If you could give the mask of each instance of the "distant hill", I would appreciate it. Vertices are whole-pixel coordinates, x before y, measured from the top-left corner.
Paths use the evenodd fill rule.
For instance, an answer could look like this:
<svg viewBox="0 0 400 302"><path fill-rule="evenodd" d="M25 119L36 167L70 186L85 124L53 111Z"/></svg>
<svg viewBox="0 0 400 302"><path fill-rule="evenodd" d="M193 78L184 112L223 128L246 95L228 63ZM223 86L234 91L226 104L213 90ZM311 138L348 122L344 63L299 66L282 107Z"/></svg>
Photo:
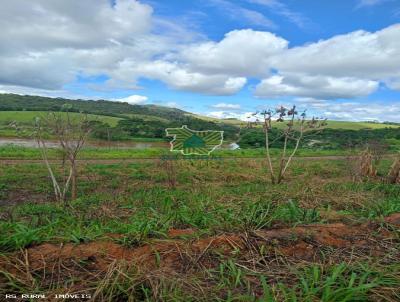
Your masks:
<svg viewBox="0 0 400 302"><path fill-rule="evenodd" d="M165 138L165 128L170 127L180 127L185 124L190 128L196 130L217 130L225 132L225 138L230 139L234 139L239 130L238 126L218 121L214 121L208 120L179 109L161 106L151 105L133 105L121 102L101 100L75 100L60 98L11 94L0 94L0 136L12 136L12 132L7 125L12 121L16 121L26 125L32 122L35 116L44 114L50 111L64 111L67 107L69 112L90 114L90 119L97 123L94 134L97 138L103 139L111 130L113 139L152 138Z"/></svg>
<svg viewBox="0 0 400 302"><path fill-rule="evenodd" d="M169 120L181 117L189 113L179 109L153 105L132 105L127 103L121 102L102 100L74 100L62 98L52 98L48 97L24 95L10 94L0 94L0 111L61 111L64 105L66 104L70 107L69 111L76 112L81 112L102 115L120 117L129 117L130 114L141 115L164 118Z"/></svg>
<svg viewBox="0 0 400 302"><path fill-rule="evenodd" d="M64 111L67 106L69 111L77 114L81 112L89 114L89 118L94 124L93 136L98 139L107 139L111 136L112 140L123 140L139 138L160 139L165 139L165 128L185 125L194 130L215 130L224 131L225 140L237 142L239 133L243 136L246 132L253 133L246 130L240 132L240 128L246 126L246 122L235 119L219 119L198 115L174 108L152 105L133 105L126 103L102 100L75 100L60 98L51 98L47 97L10 94L0 94L0 136L15 136L15 131L9 127L10 122L15 121L26 126L33 125L33 120L35 116L43 115L50 111ZM387 129L397 130L400 125L393 123L329 121L327 128L332 130L336 133L324 132L332 138L341 136L350 137L355 136L345 131L358 131L358 135L365 130L374 132L366 132L364 136L380 136L385 134L375 131ZM397 137L397 132L389 131L388 138ZM259 142L252 144L254 138L252 133L249 145L257 145ZM277 128L283 127L285 123L274 123ZM254 130L261 131L261 126L257 126ZM264 134L257 134L262 138ZM241 137L241 141L246 140Z"/></svg>
<svg viewBox="0 0 400 302"><path fill-rule="evenodd" d="M247 123L234 118L220 119L193 114L180 109L154 105L134 105L121 102L102 100L76 100L61 98L54 98L37 96L10 94L0 94L0 111L61 111L64 105L68 104L70 108L69 111L76 112L82 112L96 115L100 115L114 117L121 119L140 119L146 121L158 121L166 123L173 121L181 122L190 119L196 119L211 123L210 126L214 123L234 126L238 127ZM367 122L329 121L327 128L336 129L358 130L363 129L379 129L383 128L400 127L399 123L384 122L386 123ZM113 125L119 119L111 120L107 120ZM278 128L282 124L277 124Z"/></svg>

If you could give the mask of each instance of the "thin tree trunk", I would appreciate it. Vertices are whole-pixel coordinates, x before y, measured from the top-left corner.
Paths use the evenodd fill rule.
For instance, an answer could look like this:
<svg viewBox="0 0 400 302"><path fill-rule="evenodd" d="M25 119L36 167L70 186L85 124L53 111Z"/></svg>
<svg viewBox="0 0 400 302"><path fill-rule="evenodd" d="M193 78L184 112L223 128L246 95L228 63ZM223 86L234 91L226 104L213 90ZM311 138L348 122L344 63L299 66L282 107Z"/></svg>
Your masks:
<svg viewBox="0 0 400 302"><path fill-rule="evenodd" d="M286 157L287 144L288 140L288 133L286 133L285 137L284 146L281 157L279 167L279 171L277 181L277 183L280 183L283 177L284 170L284 166Z"/></svg>
<svg viewBox="0 0 400 302"><path fill-rule="evenodd" d="M274 172L272 164L271 155L270 157L269 141L268 126L267 124L265 129L266 135L266 147L267 159L269 166L270 173L271 179L272 184L275 184L275 179Z"/></svg>
<svg viewBox="0 0 400 302"><path fill-rule="evenodd" d="M300 137L297 139L295 147L293 151L289 157L283 170L281 175L281 179L279 179L279 183L282 180L283 176L285 173L293 158L297 151L301 140L303 135L303 130L301 130Z"/></svg>
<svg viewBox="0 0 400 302"><path fill-rule="evenodd" d="M50 177L52 181L54 191L56 199L58 202L62 201L62 195L61 190L57 181L55 177L51 167L49 163L47 153L47 149L45 144L43 140L39 139L38 138L37 142L41 151L43 161L44 161L49 173Z"/></svg>
<svg viewBox="0 0 400 302"><path fill-rule="evenodd" d="M77 197L77 177L76 164L74 160L72 161L71 162L71 173L72 171L71 180L71 196L72 200L75 200Z"/></svg>
<svg viewBox="0 0 400 302"><path fill-rule="evenodd" d="M66 206L66 200L67 202L66 196L67 190L68 192L69 185L71 181L73 172L72 167L70 167L70 170L69 175L65 183L64 188L62 195L62 199L64 202Z"/></svg>

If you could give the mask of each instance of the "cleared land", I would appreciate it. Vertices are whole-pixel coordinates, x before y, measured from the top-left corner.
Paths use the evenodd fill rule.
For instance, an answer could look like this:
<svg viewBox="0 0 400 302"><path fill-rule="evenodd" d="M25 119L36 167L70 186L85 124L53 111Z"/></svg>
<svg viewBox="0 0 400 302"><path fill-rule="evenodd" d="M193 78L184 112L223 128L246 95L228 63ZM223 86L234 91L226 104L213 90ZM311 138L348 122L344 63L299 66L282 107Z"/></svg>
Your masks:
<svg viewBox="0 0 400 302"><path fill-rule="evenodd" d="M267 180L265 163L261 160L239 159L203 161L199 160L166 162L161 160L113 164L86 163L80 165L79 198L66 207L54 203L46 169L43 165L29 164L2 165L0 171L0 251L0 293L12 292L59 293L88 293L98 301L247 301L398 301L400 297L400 214L400 186L381 183L379 177L361 182L352 182L348 160L296 160L283 184L271 186ZM383 176L392 161L383 160L378 173Z"/></svg>

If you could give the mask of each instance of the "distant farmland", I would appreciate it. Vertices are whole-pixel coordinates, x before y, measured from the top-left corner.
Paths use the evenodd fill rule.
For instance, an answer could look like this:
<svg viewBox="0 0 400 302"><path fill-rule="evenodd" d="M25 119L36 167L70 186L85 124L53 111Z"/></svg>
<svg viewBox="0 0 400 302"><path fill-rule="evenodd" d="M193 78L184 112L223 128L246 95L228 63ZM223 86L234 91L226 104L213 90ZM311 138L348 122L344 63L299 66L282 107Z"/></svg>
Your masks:
<svg viewBox="0 0 400 302"><path fill-rule="evenodd" d="M22 124L27 125L31 125L36 117L44 117L50 112L44 111L0 111L0 125L7 125L12 122L15 121ZM107 123L111 126L116 126L118 122L121 118L114 117L101 115L88 114L88 118L91 120L97 120L102 122ZM72 118L80 115L80 113L70 113Z"/></svg>

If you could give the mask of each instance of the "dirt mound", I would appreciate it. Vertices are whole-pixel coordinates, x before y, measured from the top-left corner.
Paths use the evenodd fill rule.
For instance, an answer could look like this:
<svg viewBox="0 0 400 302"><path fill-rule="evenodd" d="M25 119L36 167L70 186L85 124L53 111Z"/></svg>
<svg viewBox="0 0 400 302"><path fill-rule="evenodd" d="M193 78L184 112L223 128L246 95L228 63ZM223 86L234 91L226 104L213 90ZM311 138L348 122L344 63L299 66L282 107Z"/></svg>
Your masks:
<svg viewBox="0 0 400 302"><path fill-rule="evenodd" d="M105 269L112 260L126 260L142 267L153 268L157 261L161 262L157 266L173 266L176 261L185 260L183 255L201 255L210 250L216 250L225 254L235 250L245 249L250 240L257 241L274 246L285 255L302 257L318 247L345 248L350 247L367 247L372 248L370 240L385 239L394 239L392 232L373 223L351 226L340 223L321 225L303 225L290 228L285 228L253 231L253 233L237 235L227 234L195 240L155 240L142 246L134 248L129 248L111 241L102 241L79 244L53 244L47 243L32 247L26 250L31 268L37 269L61 260L66 260L70 259L93 262L100 270ZM171 238L194 234L195 230L191 229L172 229L168 233ZM396 213L385 218L385 222L394 226L400 226L400 213ZM21 254L17 252L14 256Z"/></svg>
<svg viewBox="0 0 400 302"><path fill-rule="evenodd" d="M370 225L364 225L350 226L339 223L336 224L320 225L300 226L293 228L263 231L265 230L256 231L255 233L259 238L254 239L260 241L273 242L279 252L286 256L300 260L315 261L320 257L319 252L323 249L329 248L337 250L352 249L365 250L372 254L380 254L385 252L378 244L377 240L389 239L392 238L391 233L384 229L379 229L378 227ZM371 230L375 232L372 236ZM262 243L258 242L258 245Z"/></svg>
<svg viewBox="0 0 400 302"><path fill-rule="evenodd" d="M113 242L103 241L93 242L76 245L74 244L62 244L58 245L46 243L35 247L29 248L27 252L29 262L32 269L36 270L60 261L67 261L72 260L82 262L88 261L96 265L98 269L105 270L112 261L117 260L125 260L133 263L137 265L142 269L152 269L156 267L173 268L177 269L189 257L204 254L207 250L212 249L228 253L234 248L243 248L244 246L240 237L236 235L222 235L193 241L185 242L181 240L155 240L148 244L134 248L129 248Z"/></svg>

